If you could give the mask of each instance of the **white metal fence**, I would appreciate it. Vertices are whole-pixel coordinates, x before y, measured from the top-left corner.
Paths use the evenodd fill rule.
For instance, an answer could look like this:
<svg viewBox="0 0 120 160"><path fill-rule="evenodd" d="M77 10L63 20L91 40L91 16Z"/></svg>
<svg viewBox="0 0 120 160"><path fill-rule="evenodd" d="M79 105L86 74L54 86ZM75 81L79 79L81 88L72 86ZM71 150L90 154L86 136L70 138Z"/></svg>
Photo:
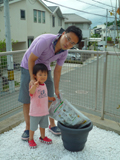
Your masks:
<svg viewBox="0 0 120 160"><path fill-rule="evenodd" d="M73 59L65 62L62 69L62 73L60 81L60 90L64 97L71 102L74 106L82 111L85 111L99 116L103 119L106 118L111 119L117 122L120 122L120 109L118 109L120 104L120 53L116 52L107 52L93 51L85 50L87 51L79 50L81 51L75 50L69 50L69 52L77 55L80 54L80 59ZM6 119L5 118L14 112L18 112L22 110L22 103L18 102L18 98L20 82L20 78L21 74L20 67L21 60L25 51L25 50L21 51L5 52L0 53L0 111L0 120ZM12 63L13 67L13 70L7 72L8 63ZM10 89L12 80L14 83L14 89L12 90ZM7 59L8 55L11 55L10 62L7 63ZM52 71L54 70L54 66L52 66Z"/></svg>

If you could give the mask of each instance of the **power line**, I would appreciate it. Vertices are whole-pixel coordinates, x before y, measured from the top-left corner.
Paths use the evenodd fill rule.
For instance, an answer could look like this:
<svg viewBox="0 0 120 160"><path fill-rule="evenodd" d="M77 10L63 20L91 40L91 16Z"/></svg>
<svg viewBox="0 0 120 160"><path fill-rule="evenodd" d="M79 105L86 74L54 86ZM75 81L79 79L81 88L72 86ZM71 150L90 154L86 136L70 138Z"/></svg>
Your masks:
<svg viewBox="0 0 120 160"><path fill-rule="evenodd" d="M112 0L110 0L112 8L113 10L112 1Z"/></svg>
<svg viewBox="0 0 120 160"><path fill-rule="evenodd" d="M104 3L102 3L100 2L95 0L91 0L93 1L104 5L111 7L112 6ZM114 6L113 8L115 8Z"/></svg>
<svg viewBox="0 0 120 160"><path fill-rule="evenodd" d="M53 2L52 2L48 0L43 0L45 1L59 6L70 9L81 12L94 15L104 17L106 17L106 15L101 15L89 12L88 12L81 10L76 9L66 6ZM108 17L111 18L115 18L113 17Z"/></svg>
<svg viewBox="0 0 120 160"><path fill-rule="evenodd" d="M79 0L75 0L86 4L97 7L104 9L108 9L106 8L105 8L92 4Z"/></svg>

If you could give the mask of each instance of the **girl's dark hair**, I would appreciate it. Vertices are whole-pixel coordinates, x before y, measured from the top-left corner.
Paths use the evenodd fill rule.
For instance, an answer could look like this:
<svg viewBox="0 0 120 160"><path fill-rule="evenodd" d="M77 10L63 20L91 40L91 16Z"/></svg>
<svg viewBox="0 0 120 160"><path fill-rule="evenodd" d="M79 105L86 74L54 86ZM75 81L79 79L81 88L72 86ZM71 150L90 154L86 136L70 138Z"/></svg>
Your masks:
<svg viewBox="0 0 120 160"><path fill-rule="evenodd" d="M67 33L72 32L76 34L76 35L79 39L78 43L77 44L82 40L82 33L81 29L75 26L70 26L64 31Z"/></svg>
<svg viewBox="0 0 120 160"><path fill-rule="evenodd" d="M48 69L45 64L41 63L37 63L39 64L34 65L33 70L33 74L36 75L38 71L47 72L48 75Z"/></svg>

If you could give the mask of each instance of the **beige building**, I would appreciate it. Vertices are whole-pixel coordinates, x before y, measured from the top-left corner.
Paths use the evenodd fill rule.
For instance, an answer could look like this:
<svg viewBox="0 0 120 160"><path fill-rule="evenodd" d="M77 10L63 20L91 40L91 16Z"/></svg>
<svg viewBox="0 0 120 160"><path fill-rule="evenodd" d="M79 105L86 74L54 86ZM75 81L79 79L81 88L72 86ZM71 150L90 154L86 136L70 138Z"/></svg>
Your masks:
<svg viewBox="0 0 120 160"><path fill-rule="evenodd" d="M50 19L51 24L50 25L50 29L51 33L57 34L61 28L65 28L65 22L64 21L65 19L59 7L57 6L49 6L48 8L52 11L53 15L51 17L51 21Z"/></svg>
<svg viewBox="0 0 120 160"><path fill-rule="evenodd" d="M39 0L32 1L26 0L10 0L9 3L10 26L11 34L11 39L16 42L17 40L17 43L13 44L12 48L14 49L12 50L20 50L27 49L30 45L34 38L35 39L38 35L49 33L56 34L61 30L59 29L63 29L65 30L68 26L72 25L76 25L76 26L81 28L83 33L83 39L88 38L89 38L90 34L90 27L91 21L88 20L82 17L75 14L62 14L61 10L60 10L59 6L52 6L48 7L43 1ZM4 7L3 3L0 3L0 40L4 40L5 38L5 32L4 13Z"/></svg>
<svg viewBox="0 0 120 160"><path fill-rule="evenodd" d="M13 50L16 50L27 49L31 43L33 39L42 34L48 33L52 33L57 34L61 27L64 27L64 19L61 12L59 7L56 8L56 10L52 11L51 6L50 9L46 5L46 4L41 1L38 0L34 1L34 4L32 1L24 0L14 0L16 1L11 1L10 0L9 5L10 23L11 37L12 40L17 41L17 43L13 45ZM0 6L0 40L4 40L5 38L5 32L4 13L4 6L2 3ZM53 25L53 16L55 19L55 25Z"/></svg>
<svg viewBox="0 0 120 160"><path fill-rule="evenodd" d="M84 18L76 14L72 13L67 13L69 14L63 14L65 18L65 28L66 28L71 25L74 25L78 27L82 30L83 35L83 39L88 38L90 38L90 26L92 22L91 21Z"/></svg>

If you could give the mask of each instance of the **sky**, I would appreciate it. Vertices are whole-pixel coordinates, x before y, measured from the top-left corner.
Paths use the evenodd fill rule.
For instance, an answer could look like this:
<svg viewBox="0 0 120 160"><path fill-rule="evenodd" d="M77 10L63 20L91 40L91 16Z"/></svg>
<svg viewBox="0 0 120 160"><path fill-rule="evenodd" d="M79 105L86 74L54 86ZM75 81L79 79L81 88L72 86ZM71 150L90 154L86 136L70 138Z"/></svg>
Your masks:
<svg viewBox="0 0 120 160"><path fill-rule="evenodd" d="M108 16L107 21L110 22L115 20L115 15L111 16L110 13L111 12L115 13L115 7L117 6L118 9L118 2L119 0L41 0L48 6L59 6L63 14L66 13L74 13L79 15L91 21L92 23L91 28L96 27L94 26L106 23L106 11L108 8ZM54 2L52 3L48 3L50 2ZM67 6L65 7L61 7L63 6ZM70 8L65 8L68 7ZM89 13L84 13L87 12ZM97 14L99 15L94 15ZM117 16L119 19L118 15ZM48 2L46 1L50 1ZM62 6L60 6L61 4Z"/></svg>

